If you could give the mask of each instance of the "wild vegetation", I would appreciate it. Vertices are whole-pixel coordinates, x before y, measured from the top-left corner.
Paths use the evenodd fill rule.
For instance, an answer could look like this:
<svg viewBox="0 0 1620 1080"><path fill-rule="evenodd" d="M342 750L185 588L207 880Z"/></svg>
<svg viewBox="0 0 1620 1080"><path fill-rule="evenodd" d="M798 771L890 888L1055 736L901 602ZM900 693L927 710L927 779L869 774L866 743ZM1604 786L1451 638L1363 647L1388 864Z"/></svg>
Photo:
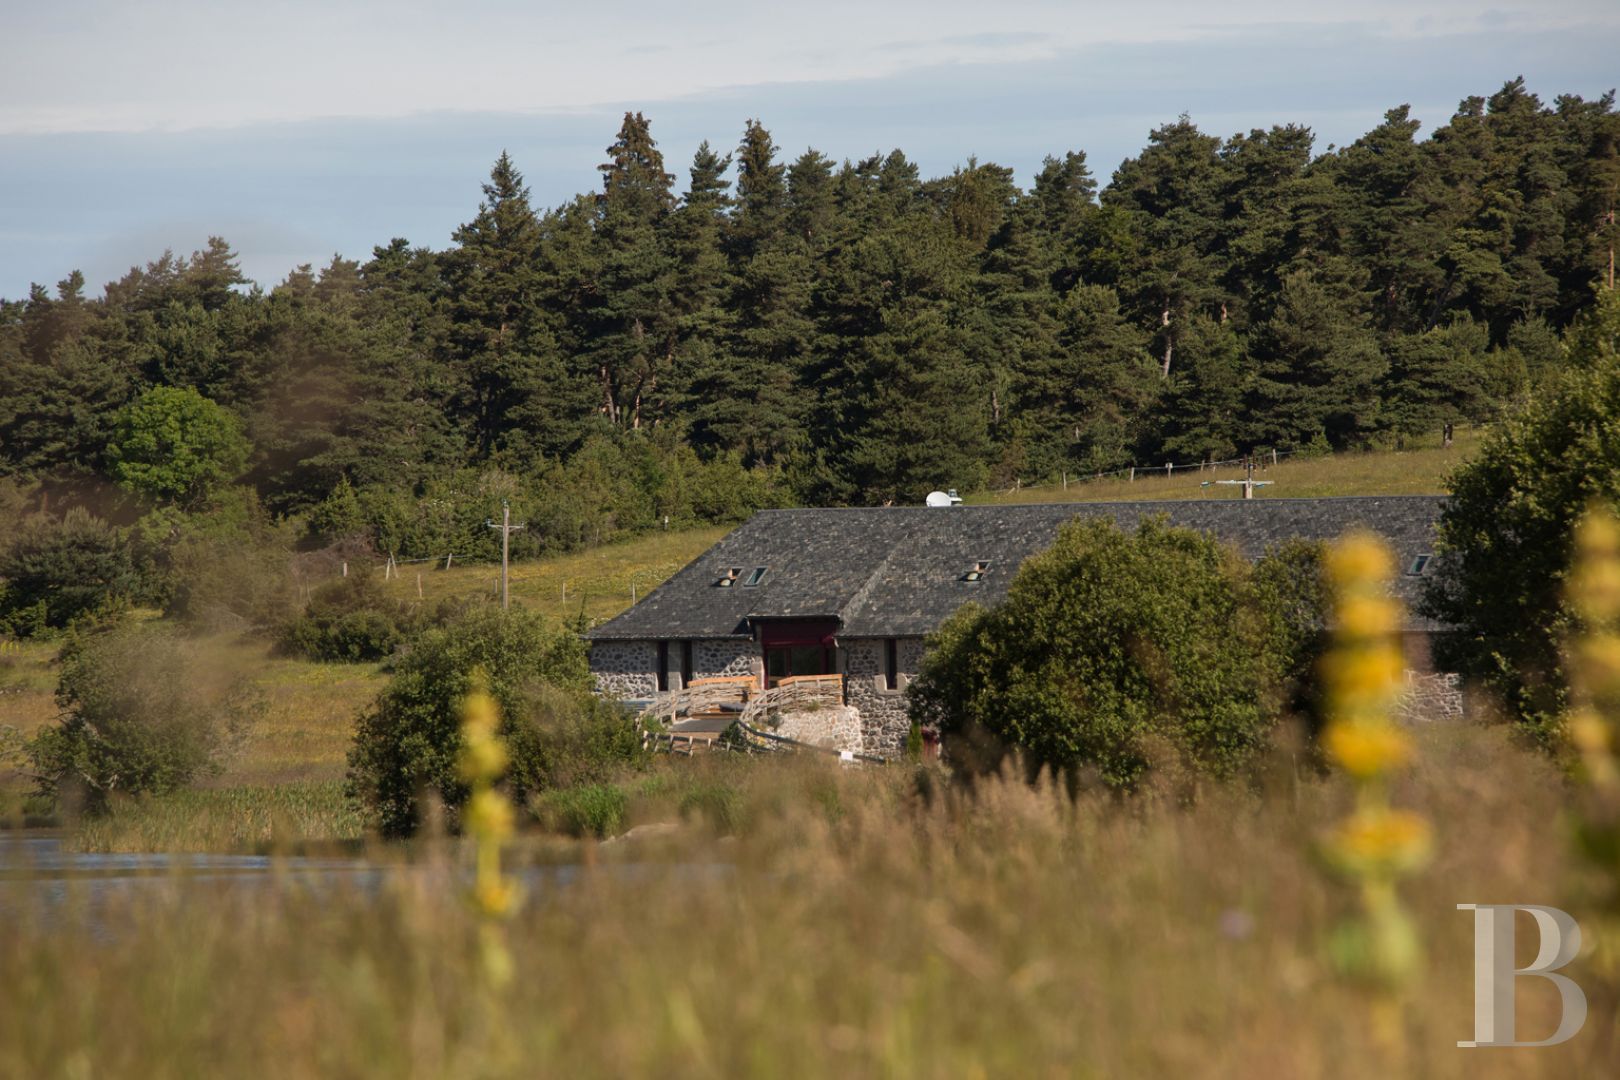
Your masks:
<svg viewBox="0 0 1620 1080"><path fill-rule="evenodd" d="M300 885L295 872L274 889L184 879L44 916L26 905L0 940L0 1072L18 1075L150 1076L154 1061L175 1073L300 1076L408 1074L504 1075L1110 1075L1494 1077L1598 1075L1613 1058L1614 998L1584 959L1569 970L1591 997L1592 1018L1581 1038L1541 1052L1458 1051L1473 1030L1472 922L1456 903L1507 898L1565 904L1587 874L1552 826L1568 802L1564 782L1545 758L1512 745L1502 730L1439 724L1415 730L1414 770L1393 782L1393 798L1435 823L1433 862L1404 888L1427 955L1389 1011L1384 993L1340 976L1329 944L1356 895L1319 869L1312 852L1353 803L1344 781L1299 775L1282 761L1262 795L1211 786L1193 811L1149 792L1125 805L1092 788L1073 800L1059 785L991 778L968 794L910 770L853 773L813 762L691 761L653 773L645 794L630 791L631 820L677 820L680 803L692 805L685 828L656 840L593 846L583 866L560 873L516 850L514 872L527 895L503 929L515 979L499 990L486 983L477 918L456 887L462 862L448 851L390 872L383 886ZM1520 1031L1532 1038L1551 1032L1558 1004L1553 988L1527 985L1519 1000Z"/></svg>
<svg viewBox="0 0 1620 1080"><path fill-rule="evenodd" d="M1605 290L1571 335L1571 367L1522 411L1501 424L1483 444L1474 462L1456 473L1441 532L1447 556L1429 608L1434 615L1462 631L1445 642L1440 661L1489 686L1526 728L1550 746L1561 742L1570 681L1562 646L1574 619L1562 586L1574 555L1576 522L1593 505L1620 506L1620 294Z"/></svg>

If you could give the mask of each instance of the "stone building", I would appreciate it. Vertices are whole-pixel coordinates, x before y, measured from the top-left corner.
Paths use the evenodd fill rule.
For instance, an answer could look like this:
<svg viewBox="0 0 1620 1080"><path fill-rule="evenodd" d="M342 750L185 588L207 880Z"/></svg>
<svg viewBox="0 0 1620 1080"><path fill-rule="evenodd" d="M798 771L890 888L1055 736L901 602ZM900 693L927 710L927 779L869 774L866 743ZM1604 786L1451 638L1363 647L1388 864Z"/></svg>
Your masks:
<svg viewBox="0 0 1620 1080"><path fill-rule="evenodd" d="M835 676L844 730L851 711L858 720L859 740L846 736L840 748L892 756L903 749L909 729L904 691L922 663L925 637L967 600L990 606L1003 599L1021 562L1052 544L1061 525L1076 518L1109 517L1129 531L1145 516L1164 515L1171 524L1209 532L1252 558L1287 539L1331 540L1358 526L1382 535L1395 550L1401 572L1395 588L1411 611L1433 564L1436 522L1444 499L1424 496L932 507L774 510L759 512L623 614L587 632L598 690L629 700L646 700L701 680L742 677L763 690L802 676ZM1429 635L1442 628L1409 614L1407 640L1410 665L1421 670L1427 665Z"/></svg>

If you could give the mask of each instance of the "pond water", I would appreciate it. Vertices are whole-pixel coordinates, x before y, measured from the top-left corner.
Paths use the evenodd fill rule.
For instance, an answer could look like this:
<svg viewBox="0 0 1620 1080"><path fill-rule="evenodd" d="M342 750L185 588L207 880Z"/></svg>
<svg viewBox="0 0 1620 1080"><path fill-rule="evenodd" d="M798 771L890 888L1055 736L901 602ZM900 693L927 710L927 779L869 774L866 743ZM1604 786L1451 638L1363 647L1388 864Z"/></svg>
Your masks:
<svg viewBox="0 0 1620 1080"><path fill-rule="evenodd" d="M222 893L240 895L279 889L373 894L402 873L436 878L445 886L460 887L460 868L399 862L378 862L359 857L180 853L98 853L67 850L59 833L0 831L0 934L21 926L44 931L67 922L84 925L97 937L114 936L135 909L129 902L148 896L172 900L179 908L216 901ZM669 879L710 879L731 873L730 865L720 862L653 863L613 860L590 869L634 883ZM561 863L512 868L530 897L568 885L587 869L581 864Z"/></svg>

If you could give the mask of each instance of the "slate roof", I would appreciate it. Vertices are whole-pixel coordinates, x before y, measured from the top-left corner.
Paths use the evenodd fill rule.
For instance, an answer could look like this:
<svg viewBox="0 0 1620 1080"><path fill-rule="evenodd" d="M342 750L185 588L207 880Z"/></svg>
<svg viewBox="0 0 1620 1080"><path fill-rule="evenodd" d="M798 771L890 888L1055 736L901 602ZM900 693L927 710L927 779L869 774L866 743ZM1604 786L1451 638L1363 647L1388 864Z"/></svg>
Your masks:
<svg viewBox="0 0 1620 1080"><path fill-rule="evenodd" d="M1003 599L1021 562L1052 544L1061 525L1076 518L1110 517L1128 532L1144 517L1166 515L1171 524L1209 532L1255 559L1268 547L1292 538L1330 540L1357 526L1382 534L1397 553L1396 591L1412 610L1424 580L1406 573L1418 555L1435 552L1435 529L1444 499L1435 495L1312 499L1279 498L982 506L772 510L759 512L623 614L587 632L592 640L710 639L751 637L751 619L813 617L838 620L845 637L913 637L933 631L966 600L992 605ZM990 563L979 582L961 580L977 560ZM1412 614L1407 629L1434 630L1438 625ZM768 568L758 587L742 584L757 566ZM729 588L714 585L733 567L742 577Z"/></svg>

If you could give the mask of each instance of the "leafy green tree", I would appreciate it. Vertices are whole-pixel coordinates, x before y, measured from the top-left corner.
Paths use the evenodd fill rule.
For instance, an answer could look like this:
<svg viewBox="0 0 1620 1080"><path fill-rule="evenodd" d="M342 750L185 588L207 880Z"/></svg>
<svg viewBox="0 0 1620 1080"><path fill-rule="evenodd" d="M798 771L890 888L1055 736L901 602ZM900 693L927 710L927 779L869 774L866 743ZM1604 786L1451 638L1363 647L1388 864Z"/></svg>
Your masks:
<svg viewBox="0 0 1620 1080"><path fill-rule="evenodd" d="M1240 772L1262 752L1278 717L1289 673L1304 666L1280 611L1268 609L1266 599L1295 591L1258 587L1249 564L1207 535L1146 520L1134 533L1122 533L1112 521L1077 521L1064 527L1052 548L1028 560L1020 569L1003 604L991 610L968 605L941 628L910 694L914 719L941 727L951 748L961 745L966 768L994 768L1004 752L1017 750L1031 768L1094 769L1109 786L1127 788L1140 784L1166 749L1191 771L1226 777Z"/></svg>
<svg viewBox="0 0 1620 1080"><path fill-rule="evenodd" d="M129 490L151 499L195 505L205 499L215 487L238 476L246 464L249 446L238 421L230 412L188 387L156 387L146 392L120 412L108 455L114 480Z"/></svg>
<svg viewBox="0 0 1620 1080"><path fill-rule="evenodd" d="M374 814L385 835L409 835L421 820L420 794L431 790L454 813L468 794L455 766L460 746L459 707L479 671L502 710L502 731L514 754L508 781L519 801L548 787L558 755L556 733L587 731L604 756L598 766L633 760L640 748L631 717L590 693L590 675L580 638L530 612L475 609L456 622L425 633L396 667L389 688L360 716L348 764L349 791Z"/></svg>
<svg viewBox="0 0 1620 1080"><path fill-rule="evenodd" d="M1440 528L1443 557L1426 603L1428 613L1456 629L1443 640L1436 658L1446 667L1482 681L1500 695L1511 715L1540 739L1556 742L1568 687L1560 644L1571 623L1560 596L1570 558L1574 523L1595 500L1620 505L1620 440L1613 435L1620 422L1620 359L1614 347L1620 336L1620 294L1606 290L1572 337L1574 367L1535 396L1527 409L1495 426L1476 458L1456 472Z"/></svg>

